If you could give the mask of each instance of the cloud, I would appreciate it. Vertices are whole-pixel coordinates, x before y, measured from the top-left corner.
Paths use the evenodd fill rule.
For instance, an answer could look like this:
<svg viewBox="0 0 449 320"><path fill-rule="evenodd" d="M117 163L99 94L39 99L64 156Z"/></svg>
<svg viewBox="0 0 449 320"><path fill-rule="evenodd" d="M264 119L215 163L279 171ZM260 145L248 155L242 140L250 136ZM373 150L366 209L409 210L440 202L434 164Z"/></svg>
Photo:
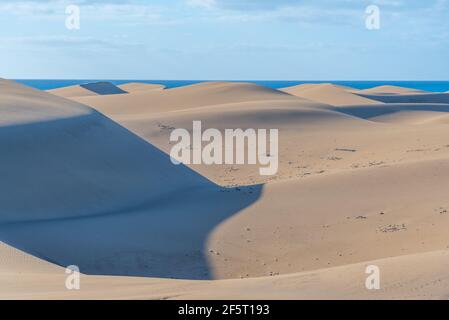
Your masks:
<svg viewBox="0 0 449 320"><path fill-rule="evenodd" d="M202 21L216 21L237 23L242 22L246 23L257 22L284 22L297 23L305 25L334 26L364 26L364 20L366 16L365 8L369 5L379 5L381 12L382 26L404 26L405 32L409 29L408 25L412 22L416 25L421 25L426 28L430 24L435 24L431 21L437 21L446 27L446 23L441 22L441 15L447 16L449 9L449 0L430 0L426 1L418 0L275 0L184 0L184 2L198 12L202 13Z"/></svg>
<svg viewBox="0 0 449 320"><path fill-rule="evenodd" d="M24 16L39 15L51 15L57 13L57 8L53 2L47 1L42 1L40 4L35 1L5 1L0 4L0 13L4 13Z"/></svg>
<svg viewBox="0 0 449 320"><path fill-rule="evenodd" d="M429 7L435 4L444 4L448 2L448 0L429 0L425 1L419 0L184 0L189 5L195 7L213 8L217 9L239 11L245 12L252 11L270 11L288 7L300 7L304 6L320 8L326 10L333 8L347 9L350 8L359 8L374 4L385 8L392 7L405 7L418 8Z"/></svg>
<svg viewBox="0 0 449 320"><path fill-rule="evenodd" d="M298 4L304 1L300 0L275 0L277 1L269 0L187 0L187 4L194 7L202 7L210 9L211 8L224 9L240 11L253 10L259 11L270 10L285 6Z"/></svg>
<svg viewBox="0 0 449 320"><path fill-rule="evenodd" d="M48 36L26 37L5 37L0 39L1 47L4 48L23 48L25 47L41 51L47 51L60 50L64 52L77 52L82 51L83 53L92 52L98 53L113 52L119 52L125 49L133 49L146 50L146 46L142 43L138 43L129 41L125 38L116 37L109 39L103 39L87 36L54 36L50 35Z"/></svg>
<svg viewBox="0 0 449 320"><path fill-rule="evenodd" d="M152 2L141 0L126 0L122 1L116 0L52 0L0 1L0 14L5 14L14 15L30 19L60 19L66 16L65 8L69 5L79 5L81 9L81 17L83 20L98 21L117 21L133 25L142 24L169 24L178 23L178 19L173 18L173 15L169 8L163 5L157 5Z"/></svg>
<svg viewBox="0 0 449 320"><path fill-rule="evenodd" d="M334 4L338 1L322 0L311 1L299 0L281 0L277 1L259 0L245 0L239 1L235 0L188 0L191 6L207 8L206 14L203 16L204 20L218 21L223 22L242 22L246 23L257 22L282 22L308 24L320 23L321 25L350 24L360 24L365 17L365 6L360 6L348 5L353 0L342 0L346 5L342 7ZM329 5L318 5L324 2L329 3Z"/></svg>

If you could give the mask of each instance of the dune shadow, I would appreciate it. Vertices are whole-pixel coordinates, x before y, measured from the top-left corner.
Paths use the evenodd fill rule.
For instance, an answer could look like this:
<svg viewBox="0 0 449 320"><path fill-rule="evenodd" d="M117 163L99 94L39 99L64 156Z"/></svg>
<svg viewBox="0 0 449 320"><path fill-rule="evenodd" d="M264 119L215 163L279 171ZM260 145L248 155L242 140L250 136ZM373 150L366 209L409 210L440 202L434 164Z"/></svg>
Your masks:
<svg viewBox="0 0 449 320"><path fill-rule="evenodd" d="M95 83L82 84L80 85L81 87L100 95L122 94L124 94L129 93L109 82L93 82Z"/></svg>
<svg viewBox="0 0 449 320"><path fill-rule="evenodd" d="M221 223L257 201L263 190L263 185L234 188L225 188L215 184L184 165L172 165L169 156L151 144L109 119L92 110L92 113L72 118L0 127L0 150L3 156L0 160L0 173L3 178L0 182L0 240L25 252L61 266L77 265L82 273L96 275L118 275L189 279L209 279L214 278L207 259L206 244L212 231Z"/></svg>
<svg viewBox="0 0 449 320"><path fill-rule="evenodd" d="M333 108L333 110L350 115L363 119L367 119L375 117L384 115L391 114L403 111L423 111L440 112L444 112L449 113L449 104L444 104L426 103L418 104L396 103L391 103L386 105L382 104L371 105L355 106L345 106Z"/></svg>

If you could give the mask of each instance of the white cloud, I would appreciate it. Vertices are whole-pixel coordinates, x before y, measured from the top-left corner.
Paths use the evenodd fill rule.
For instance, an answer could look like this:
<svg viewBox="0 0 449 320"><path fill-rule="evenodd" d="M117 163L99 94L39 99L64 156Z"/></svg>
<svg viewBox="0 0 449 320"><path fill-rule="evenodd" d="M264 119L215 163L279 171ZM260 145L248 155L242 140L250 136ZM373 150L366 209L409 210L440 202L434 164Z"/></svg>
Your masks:
<svg viewBox="0 0 449 320"><path fill-rule="evenodd" d="M266 10L270 10L285 6L298 4L302 2L301 0L186 0L187 4L191 6L197 7L214 8L232 10L240 11L253 10L261 11Z"/></svg>
<svg viewBox="0 0 449 320"><path fill-rule="evenodd" d="M146 1L128 0L129 1L109 0L42 0L38 1L34 0L20 1L6 1L0 2L0 14L15 15L29 19L60 19L66 16L65 9L68 4L75 4L81 7L81 16L83 20L110 21L116 21L131 24L171 24L179 22L177 18L173 18L173 14L169 14L170 12L169 8L161 5L150 4Z"/></svg>

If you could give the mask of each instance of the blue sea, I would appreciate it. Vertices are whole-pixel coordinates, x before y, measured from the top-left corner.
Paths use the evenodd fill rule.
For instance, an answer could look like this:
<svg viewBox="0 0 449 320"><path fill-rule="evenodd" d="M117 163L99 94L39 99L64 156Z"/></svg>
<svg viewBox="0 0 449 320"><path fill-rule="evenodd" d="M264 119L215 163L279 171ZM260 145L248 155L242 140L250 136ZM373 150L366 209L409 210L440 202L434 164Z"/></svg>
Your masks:
<svg viewBox="0 0 449 320"><path fill-rule="evenodd" d="M449 91L449 81L335 81L331 80L315 81L307 81L303 80L299 81L265 81L237 80L240 82L249 82L276 89L306 83L330 83L352 87L358 89L366 89L382 85L391 85L405 87L434 92L444 92ZM100 81L107 81L117 85L132 82L160 84L164 85L168 88L173 88L203 82L208 80L106 80L102 79L76 80L60 80L16 79L16 81L38 89L45 90L68 86Z"/></svg>

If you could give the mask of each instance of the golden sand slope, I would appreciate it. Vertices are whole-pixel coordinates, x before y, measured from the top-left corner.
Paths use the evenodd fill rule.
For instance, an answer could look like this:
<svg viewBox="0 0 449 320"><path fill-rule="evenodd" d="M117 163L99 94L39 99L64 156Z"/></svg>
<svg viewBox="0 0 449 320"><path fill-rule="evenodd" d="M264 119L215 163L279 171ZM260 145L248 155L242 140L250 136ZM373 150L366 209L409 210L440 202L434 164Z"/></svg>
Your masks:
<svg viewBox="0 0 449 320"><path fill-rule="evenodd" d="M365 94L360 92L356 95L369 99L384 103L421 103L426 104L430 103L435 104L449 104L449 93L417 93L395 94Z"/></svg>
<svg viewBox="0 0 449 320"><path fill-rule="evenodd" d="M414 93L419 102L382 102L361 97L359 91L328 85L305 85L292 94L244 83L206 83L166 90L140 90L121 95L99 95L72 98L96 109L142 138L145 142L89 108L4 81L1 94L8 93L8 104L0 104L3 119L25 119L34 126L21 129L36 138L38 148L17 148L3 167L15 168L13 160L25 158L27 154L48 161L51 151L56 159L44 174L51 177L60 171L71 176L91 177L90 181L74 179L66 186L60 181L46 181L43 174L35 177L46 185L44 197L58 193L47 206L60 204L59 211L31 209L24 210L12 192L7 199L12 213L0 218L10 222L20 216L21 223L0 225L0 240L34 255L63 265L78 264L85 273L103 275L143 275L149 278L83 276L84 290L69 292L60 287L64 280L63 269L47 271L45 286L37 288L31 280L34 275L34 263L47 263L40 260L20 263L20 254L9 247L0 258L27 270L21 278L10 267L0 273L2 297L129 298L445 298L447 290L448 243L444 233L448 224L449 146L445 117L449 110L444 95ZM280 168L277 176L265 177L258 175L258 167L246 165L222 166L193 165L176 170L153 145L167 153L170 149L168 138L173 127L190 128L193 120L202 120L204 128L278 128L280 132ZM372 292L364 288L365 266L376 263L382 270L381 290ZM45 140L35 125L47 121L46 116L81 121L67 127L46 127ZM13 174L21 178L4 182L11 186L23 179L18 168L30 167L26 174L37 174L38 170L19 161ZM9 148L12 135L6 123L0 148ZM18 136L13 145L22 146L29 142ZM94 117L87 123L79 119L79 114ZM175 189L176 176L185 188ZM390 94L369 94L381 100ZM43 102L57 103L48 111ZM71 213L69 220L56 212ZM36 110L36 117L22 110ZM95 200L99 207L91 205L89 199ZM142 181L132 175L142 173ZM70 133L60 137L62 129ZM222 185L248 187L226 188ZM57 141L68 145L65 150ZM396 93L397 101L404 94Z"/></svg>
<svg viewBox="0 0 449 320"><path fill-rule="evenodd" d="M318 84L312 85L308 84L295 86L281 89L283 91L290 94L315 101L336 106L339 105L370 104L376 104L377 102L360 96L356 94L353 94L354 89L337 85L324 83L325 84Z"/></svg>
<svg viewBox="0 0 449 320"><path fill-rule="evenodd" d="M412 93L420 94L429 93L425 91L408 88L401 87L389 85L381 85L383 86L378 86L373 88L362 90L358 90L359 93L374 94L383 94L387 95L398 94L414 94Z"/></svg>
<svg viewBox="0 0 449 320"><path fill-rule="evenodd" d="M172 146L169 142L169 136L172 128L191 128L193 120L202 120L204 128L217 128L221 130L228 128L278 128L280 132L280 169L275 177L265 177L259 175L257 166L208 166L194 165L190 167L217 183L223 185L255 184L275 180L310 177L311 175L369 167L380 164L394 164L400 161L412 161L434 155L447 154L446 126L409 126L403 127L399 122L388 125L381 122L389 122L388 117L397 116L410 112L427 112L426 117L400 120L406 124L432 120L449 110L448 106L443 104L384 104L377 102L360 105L351 105L354 101L354 93L344 92L348 99L340 101L349 105L333 106L293 96L282 94L272 90L250 84L224 83L205 83L168 90L164 92L111 97L107 96L76 98L76 100L88 104L168 153ZM323 85L303 85L310 89L316 86L324 93L331 97L335 90L341 90L345 88ZM410 152L410 150L424 150L421 152ZM185 101L187 93L191 100ZM129 105L126 98L134 102ZM197 100L196 105L190 103Z"/></svg>
<svg viewBox="0 0 449 320"><path fill-rule="evenodd" d="M193 188L210 184L207 180L197 175L184 166L173 166L166 155L114 122L90 108L59 97L1 79L0 122L0 144L2 151L0 188L8 192L0 192L0 201L2 208L0 223L74 217L120 211L129 206L135 206L177 190ZM159 169L153 171L150 164Z"/></svg>
<svg viewBox="0 0 449 320"><path fill-rule="evenodd" d="M129 93L133 93L141 91L156 90L162 90L166 87L165 86L157 84L153 84L139 83L135 82L137 83L127 83L122 85L118 85L118 87L125 91Z"/></svg>
<svg viewBox="0 0 449 320"><path fill-rule="evenodd" d="M0 104L0 146L2 154L0 188L5 191L1 193L0 239L35 256L63 265L78 264L85 273L102 274L173 276L184 278L212 278L203 253L205 241L211 230L222 221L256 201L261 191L261 185L241 191L223 189L183 165L174 165L166 154L114 122L90 108L59 97L10 82L2 80L0 84L2 88ZM223 202L223 206L215 207L218 202Z"/></svg>
<svg viewBox="0 0 449 320"><path fill-rule="evenodd" d="M0 282L2 286L0 293L0 299L247 299L420 299L447 299L449 251L445 250L412 255L408 255L306 272L266 277L241 279L202 281L123 277L93 276L81 275L80 290L69 290L65 289L66 275L64 269L50 264L42 260L36 259L4 245L0 245L0 262L17 262L13 270L0 269ZM369 290L365 289L366 267L373 264L380 267L382 280L380 290Z"/></svg>
<svg viewBox="0 0 449 320"><path fill-rule="evenodd" d="M209 82L169 89L154 91L139 92L134 94L128 95L85 97L75 98L79 102L93 105L106 114L118 114L122 113L128 115L151 111L152 113L174 111L185 109L228 103L250 101L277 100L294 100L295 98L285 93L275 90L247 83ZM126 105L130 107L125 110L120 106Z"/></svg>

